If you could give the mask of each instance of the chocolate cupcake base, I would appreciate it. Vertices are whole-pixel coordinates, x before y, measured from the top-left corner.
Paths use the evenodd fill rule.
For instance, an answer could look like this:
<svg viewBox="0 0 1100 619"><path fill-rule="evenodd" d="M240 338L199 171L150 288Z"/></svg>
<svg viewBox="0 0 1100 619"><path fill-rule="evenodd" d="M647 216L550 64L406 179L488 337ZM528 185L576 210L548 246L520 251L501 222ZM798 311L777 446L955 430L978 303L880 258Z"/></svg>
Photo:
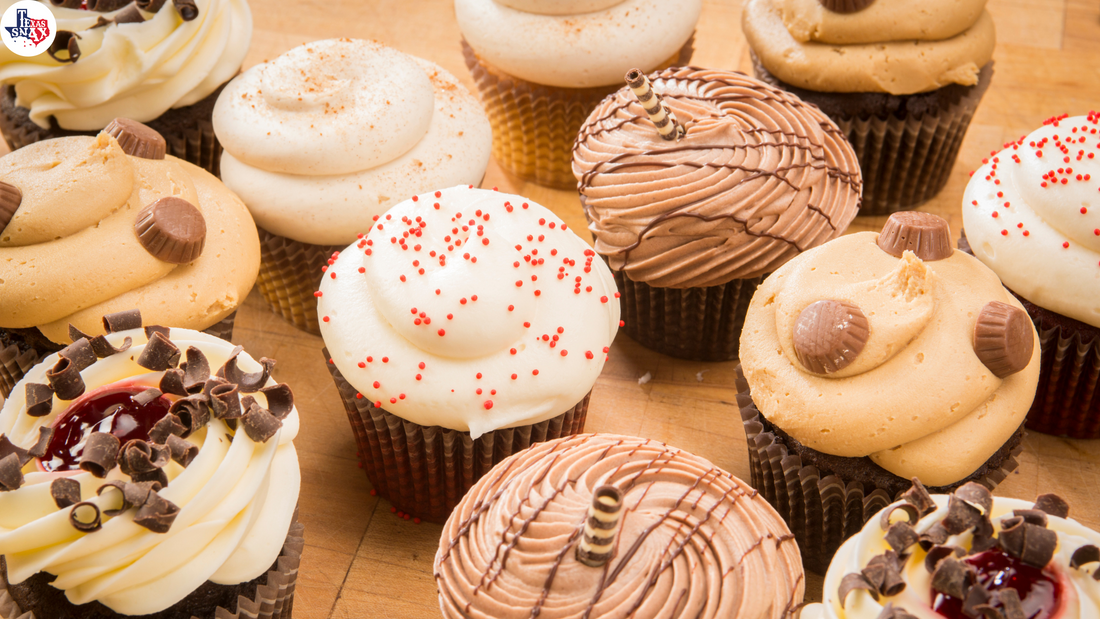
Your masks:
<svg viewBox="0 0 1100 619"><path fill-rule="evenodd" d="M911 482L884 470L868 458L852 458L833 456L806 447L768 422L753 403L748 385L738 365L737 370L737 401L746 433L752 484L780 514L796 537L806 569L824 575L835 552L847 538L857 533L869 519L910 487ZM1011 438L974 473L950 485L926 487L932 494L946 494L972 480L992 490L1016 468L1025 432L1022 425Z"/></svg>
<svg viewBox="0 0 1100 619"><path fill-rule="evenodd" d="M311 245L276 235L258 227L261 251L261 263L257 281L257 285L265 301L271 309L296 327L315 335L320 335L315 292L331 258L346 246Z"/></svg>
<svg viewBox="0 0 1100 619"><path fill-rule="evenodd" d="M375 490L401 512L432 522L443 523L472 485L500 461L536 443L582 433L591 392L571 409L547 421L485 433L474 440L469 433L433 426L424 426L404 420L380 408L356 392L330 360L326 348L323 354L344 406L355 437L359 461Z"/></svg>

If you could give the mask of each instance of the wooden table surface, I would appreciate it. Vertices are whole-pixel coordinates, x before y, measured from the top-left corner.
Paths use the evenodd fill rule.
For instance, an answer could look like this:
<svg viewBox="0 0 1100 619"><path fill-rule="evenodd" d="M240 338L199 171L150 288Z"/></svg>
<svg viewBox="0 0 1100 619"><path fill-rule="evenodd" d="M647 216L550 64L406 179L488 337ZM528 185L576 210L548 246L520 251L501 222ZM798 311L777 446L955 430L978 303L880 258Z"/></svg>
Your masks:
<svg viewBox="0 0 1100 619"><path fill-rule="evenodd" d="M236 318L236 339L253 355L277 359L276 378L293 386L303 424L296 443L302 471L301 518L306 526L306 546L297 586L295 619L382 617L440 617L431 567L442 527L399 520L386 502L370 495L370 485L358 466L351 429L321 356L322 339L302 333L267 310L255 290ZM994 79L971 125L949 184L925 209L948 218L955 232L961 226L960 201L969 173L989 151L1038 127L1045 118L1065 111L1074 116L1100 107L1100 4L1095 0L990 0L988 6L998 29ZM648 351L620 333L593 392L586 429L655 438L703 456L742 479L750 478L744 434L734 400L733 363L684 362ZM460 38L451 0L250 0L255 28L245 67L270 59L299 44L330 37L374 38L405 52L435 61L473 88L459 49ZM995 494L1030 499L1043 492L1056 492L1070 500L1075 518L1100 529L1100 442L1068 440L1034 433L1026 438L1019 469L997 488ZM693 65L751 71L747 47L740 29L739 0L706 0L695 38ZM519 181L491 163L483 186L520 194L551 208L578 231L585 227L576 192L551 190ZM884 217L860 217L850 229L880 230ZM820 579L810 576L808 598L820 597Z"/></svg>

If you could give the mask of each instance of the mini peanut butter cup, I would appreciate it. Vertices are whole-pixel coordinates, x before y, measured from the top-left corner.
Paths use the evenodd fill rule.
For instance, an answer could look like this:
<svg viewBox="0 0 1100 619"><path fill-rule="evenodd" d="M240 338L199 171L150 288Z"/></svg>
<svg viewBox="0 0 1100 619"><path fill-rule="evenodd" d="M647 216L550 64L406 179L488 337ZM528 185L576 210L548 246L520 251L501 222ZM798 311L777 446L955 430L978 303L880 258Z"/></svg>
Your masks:
<svg viewBox="0 0 1100 619"><path fill-rule="evenodd" d="M820 300L806 307L800 314L794 326L793 343L796 356L805 369L815 374L830 374L848 366L861 352L869 336L869 326L866 317L858 306L844 301Z"/></svg>
<svg viewBox="0 0 1100 619"><path fill-rule="evenodd" d="M874 0L819 0L820 4L828 10L832 12L845 14L858 12L873 4Z"/></svg>
<svg viewBox="0 0 1100 619"><path fill-rule="evenodd" d="M1034 347L1034 338L1032 334L1032 321L1026 312L1014 306L998 301L993 301L986 304L979 315L974 334L974 351L983 364L996 376L1003 379L1025 368L1030 361Z"/></svg>
<svg viewBox="0 0 1100 619"><path fill-rule="evenodd" d="M154 160L161 160L165 158L167 147L166 141L161 134L146 125L127 118L116 118L103 130L117 139L124 152L132 156Z"/></svg>
<svg viewBox="0 0 1100 619"><path fill-rule="evenodd" d="M0 231L2 231L13 218L21 203L22 195L21 190L13 185L4 182L0 182Z"/></svg>
<svg viewBox="0 0 1100 619"><path fill-rule="evenodd" d="M138 238L144 248L157 259L174 264L186 264L198 258L201 254L205 243L206 229L205 221L201 212L187 201L176 197L165 197L154 202L143 209L138 215L135 228Z"/></svg>
<svg viewBox="0 0 1100 619"><path fill-rule="evenodd" d="M930 213L911 211L893 213L888 219L878 237L878 246L884 251L896 257L901 257L904 251L909 250L923 261L936 261L950 257L954 251L950 239L950 230L946 220Z"/></svg>

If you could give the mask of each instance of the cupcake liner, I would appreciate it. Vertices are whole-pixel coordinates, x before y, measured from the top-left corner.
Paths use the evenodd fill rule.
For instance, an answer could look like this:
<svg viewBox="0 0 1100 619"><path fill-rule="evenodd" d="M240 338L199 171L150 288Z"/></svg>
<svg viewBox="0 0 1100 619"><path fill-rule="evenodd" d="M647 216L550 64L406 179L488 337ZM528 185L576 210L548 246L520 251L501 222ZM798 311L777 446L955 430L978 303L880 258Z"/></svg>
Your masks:
<svg viewBox="0 0 1100 619"><path fill-rule="evenodd" d="M202 617L192 615L192 619L288 619L292 616L294 592L304 544L304 525L297 520L297 509L280 554L270 570L253 581L257 583L253 597L238 596L236 612L231 612L223 607L217 607L213 615ZM35 614L30 611L23 612L8 591L8 583L3 573L0 573L0 619L35 619ZM128 615L116 614L120 619ZM188 603L186 598L178 604Z"/></svg>
<svg viewBox="0 0 1100 619"><path fill-rule="evenodd" d="M520 79L504 72L486 62L463 40L462 49L466 64L476 83L492 127L493 137L493 156L500 165L517 176L544 186L560 189L574 189L577 183L572 171L572 146L582 125L601 100L619 89L623 84L578 89L547 86ZM654 70L689 63L693 51L693 34L678 52Z"/></svg>
<svg viewBox="0 0 1100 619"><path fill-rule="evenodd" d="M203 332L227 341L231 341L235 322L236 310L222 320L202 330Z"/></svg>
<svg viewBox="0 0 1100 619"><path fill-rule="evenodd" d="M851 458L825 457L858 467L863 462L875 483L853 479L848 476L803 463L803 458L794 451L792 440L769 423L752 401L747 382L738 364L736 371L737 401L746 433L752 484L780 514L796 537L806 569L824 575L835 552L848 537L857 533L872 516L892 502L910 486L911 482L884 471L867 458ZM1016 458L1022 449L1024 430L1022 425L1007 443L973 474L951 485L927 488L931 493L946 493L972 480L992 490L1018 466ZM799 445L804 453L814 451Z"/></svg>
<svg viewBox="0 0 1100 619"><path fill-rule="evenodd" d="M537 443L583 432L591 391L571 409L553 418L538 423L487 432L474 441L469 433L435 426L424 426L401 419L360 396L332 363L328 363L329 354L326 348L323 353L344 406L355 437L359 460L375 490L401 512L433 522L443 523L457 504L474 483L500 461Z"/></svg>
<svg viewBox="0 0 1100 619"><path fill-rule="evenodd" d="M273 234L257 227L261 249L261 263L257 281L257 285L264 299L273 311L298 328L316 335L320 334L317 312L317 303L314 295L323 274L322 268L327 266L334 253L339 252L344 246L314 245L300 242Z"/></svg>
<svg viewBox="0 0 1100 619"><path fill-rule="evenodd" d="M793 92L812 103L819 104L838 126L852 145L860 165L864 186L859 215L887 215L894 212L913 209L934 197L947 183L967 129L992 77L992 62L982 68L978 84L966 89L965 94L955 101L947 102L947 97L935 108L924 109L923 114L904 113L899 117L895 112L864 117L834 112L845 107L840 101L830 105L822 105L832 97L841 98L849 93L810 92L785 85L766 70L756 55L752 54L755 75L758 79Z"/></svg>
<svg viewBox="0 0 1100 619"><path fill-rule="evenodd" d="M220 159L222 148L214 133L211 119L214 105L224 85L193 105L172 109L145 124L158 131L166 139L167 153L203 168L217 176L220 170ZM9 85L3 89L0 99L0 132L9 146L13 151L35 142L54 138L78 135L96 136L100 131L78 131L63 129L51 117L51 128L42 128L30 120L28 109L15 105L15 88Z"/></svg>

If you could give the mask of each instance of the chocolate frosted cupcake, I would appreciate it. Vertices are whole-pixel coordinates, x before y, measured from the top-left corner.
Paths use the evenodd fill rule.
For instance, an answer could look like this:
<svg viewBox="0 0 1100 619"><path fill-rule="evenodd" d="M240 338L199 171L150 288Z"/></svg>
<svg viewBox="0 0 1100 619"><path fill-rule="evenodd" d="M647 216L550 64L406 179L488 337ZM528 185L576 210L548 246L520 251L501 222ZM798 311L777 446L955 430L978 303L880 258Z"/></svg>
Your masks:
<svg viewBox="0 0 1100 619"><path fill-rule="evenodd" d="M220 88L239 71L251 39L252 17L246 0L87 0L52 0L47 4L56 18L58 34L49 52L28 59L0 47L0 130L12 151L45 139L76 135L94 136L118 116L146 123L165 137L169 153L218 174L221 149L212 130L211 113Z"/></svg>
<svg viewBox="0 0 1100 619"><path fill-rule="evenodd" d="M73 327L74 342L32 369L0 410L0 617L7 619L103 619L121 617L228 619L289 617L303 542L301 525L296 522L300 475L294 444L299 421L290 389L269 377L273 361L253 358L228 342L197 331L141 326L141 316L135 311L104 317L111 333L89 338Z"/></svg>
<svg viewBox="0 0 1100 619"><path fill-rule="evenodd" d="M1024 418L1034 395L1040 367L1039 339L1023 308L989 269L968 254L952 249L946 221L928 213L908 212L893 214L881 234L866 232L844 236L794 259L765 280L752 300L742 336L741 359L743 372L738 399L746 429L753 483L780 512L797 535L807 569L823 571L840 543L909 486L909 478L918 477L935 492L946 492L972 480L992 488L1015 467Z"/></svg>
<svg viewBox="0 0 1100 619"><path fill-rule="evenodd" d="M882 215L918 206L936 195L947 182L970 121L991 79L995 31L992 19L984 7L987 0L937 1L916 4L897 0L747 0L742 13L743 30L751 50L757 77L790 91L818 107L837 123L855 148L865 183L861 215Z"/></svg>
<svg viewBox="0 0 1100 619"><path fill-rule="evenodd" d="M341 251L328 269L317 294L327 358L355 434L361 461L375 489L403 512L441 523L473 483L504 457L538 442L582 431L589 398L619 324L618 293L606 265L554 213L520 196L462 186L418 195L393 207L356 243Z"/></svg>
<svg viewBox="0 0 1100 619"><path fill-rule="evenodd" d="M861 183L858 166L850 146L828 118L790 94L735 72L682 67L663 70L649 76L656 96L684 131L666 140L637 97L629 86L604 100L581 129L574 147L573 169L597 252L609 263L622 293L627 334L647 347L677 357L710 361L734 359L747 305L761 279L793 257L840 235L859 210ZM659 107L643 94L650 108Z"/></svg>
<svg viewBox="0 0 1100 619"><path fill-rule="evenodd" d="M1094 112L1084 116L1050 118L1041 128L993 153L971 177L963 199L962 213L966 236L975 256L995 272L1024 305L1038 329L1042 350L1042 367L1037 394L1027 419L1029 429L1076 438L1100 438L1100 202L1097 198L1100 181L1100 148L1096 136L1100 126L1100 115Z"/></svg>
<svg viewBox="0 0 1100 619"><path fill-rule="evenodd" d="M524 617L697 618L783 619L793 614L803 599L804 576L794 538L773 509L748 485L702 458L653 440L593 433L544 443L508 458L470 490L445 525L433 567L444 617L511 619Z"/></svg>
<svg viewBox="0 0 1100 619"><path fill-rule="evenodd" d="M239 195L254 216L260 231L262 257L258 286L269 306L300 329L319 334L314 291L328 261L390 207L416 193L459 184L480 184L489 161L491 128L477 101L456 79L437 65L367 40L333 39L304 44L267 63L250 68L227 86L214 111L214 127L226 149L221 175L227 186Z"/></svg>
<svg viewBox="0 0 1100 619"><path fill-rule="evenodd" d="M38 142L0 158L0 312L0 394L6 395L37 359L69 343L69 324L91 335L104 333L100 316L137 306L150 322L207 330L220 337L230 337L234 313L253 285L259 265L259 246L253 221L239 199L208 172L165 153L165 139L144 125L118 118L96 137L77 136Z"/></svg>
<svg viewBox="0 0 1100 619"><path fill-rule="evenodd" d="M575 181L571 172L569 150L581 125L600 101L620 87L623 73L637 65L647 72L673 65L685 65L691 60L693 33L702 9L702 0L680 0L673 4L657 0L455 0L455 14L463 35L462 50L493 127L493 157L504 169L526 180L558 189L573 189Z"/></svg>

